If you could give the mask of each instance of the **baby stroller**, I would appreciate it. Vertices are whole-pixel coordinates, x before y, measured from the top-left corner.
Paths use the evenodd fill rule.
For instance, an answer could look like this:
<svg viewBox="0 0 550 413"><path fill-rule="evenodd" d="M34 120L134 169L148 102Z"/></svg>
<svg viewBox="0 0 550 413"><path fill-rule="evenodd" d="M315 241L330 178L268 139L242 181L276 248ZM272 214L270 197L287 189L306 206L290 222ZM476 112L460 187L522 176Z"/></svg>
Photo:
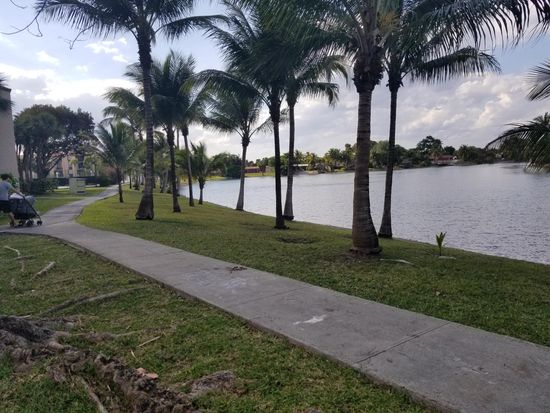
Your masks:
<svg viewBox="0 0 550 413"><path fill-rule="evenodd" d="M18 226L22 227L23 226L32 227L35 223L34 219L37 219L36 223L38 226L42 225L42 221L40 216L38 212L34 209L33 205L35 201L34 197L32 196L21 197L16 195L13 195L9 198L11 210L14 215L15 219L19 221Z"/></svg>

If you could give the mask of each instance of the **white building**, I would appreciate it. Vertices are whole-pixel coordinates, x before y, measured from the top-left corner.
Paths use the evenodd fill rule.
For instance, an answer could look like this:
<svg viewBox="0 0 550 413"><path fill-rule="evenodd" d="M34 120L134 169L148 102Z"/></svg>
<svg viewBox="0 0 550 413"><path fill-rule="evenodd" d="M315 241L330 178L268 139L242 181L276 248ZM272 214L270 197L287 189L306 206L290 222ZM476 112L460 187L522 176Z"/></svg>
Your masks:
<svg viewBox="0 0 550 413"><path fill-rule="evenodd" d="M15 140L13 118L11 107L4 111L0 111L0 173L10 173L17 177L18 175L17 161L15 147ZM0 86L0 97L9 100L11 99L11 90L7 88Z"/></svg>

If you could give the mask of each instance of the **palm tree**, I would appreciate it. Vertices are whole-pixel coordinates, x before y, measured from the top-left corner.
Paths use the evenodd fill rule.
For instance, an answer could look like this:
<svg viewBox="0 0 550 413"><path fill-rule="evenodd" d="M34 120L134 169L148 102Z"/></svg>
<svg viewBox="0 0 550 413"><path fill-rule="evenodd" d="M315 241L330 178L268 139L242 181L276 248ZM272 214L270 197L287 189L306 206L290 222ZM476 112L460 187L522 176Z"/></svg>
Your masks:
<svg viewBox="0 0 550 413"><path fill-rule="evenodd" d="M102 158L105 163L114 168L116 173L118 186L119 198L120 203L124 203L123 198L122 181L127 167L135 154L136 146L132 130L127 124L120 122L112 123L102 122L97 128L92 147L95 152Z"/></svg>
<svg viewBox="0 0 550 413"><path fill-rule="evenodd" d="M190 104L190 94L182 87L194 73L195 61L192 55L186 58L171 51L163 63L154 61L152 70L153 107L159 124L162 124L166 134L170 157L170 176L173 207L173 212L182 212L178 203L178 188L176 172L175 151L175 129L185 114Z"/></svg>
<svg viewBox="0 0 550 413"><path fill-rule="evenodd" d="M185 104L181 104L181 110L178 117L177 125L184 139L184 143L187 159L186 158L187 165L186 169L188 176L189 206L194 207L193 191L192 166L189 135L190 131L190 126L195 123L203 123L205 116L207 106L210 99L209 90L195 86L189 86L193 84L191 77L194 73L194 64L192 65L190 75L186 84L182 88L180 92L186 96Z"/></svg>
<svg viewBox="0 0 550 413"><path fill-rule="evenodd" d="M525 124L512 124L512 128L506 131L493 141L486 146L486 149L495 149L506 143L512 143L518 145L523 153L524 157L529 160L529 167L535 170L541 170L550 166L550 113L546 113ZM531 100L540 100L550 98L550 62L546 62L532 70L529 78L532 84L532 88L527 97Z"/></svg>
<svg viewBox="0 0 550 413"><path fill-rule="evenodd" d="M206 147L202 142L196 145L192 144L193 158L193 171L196 178L199 184L200 194L199 201L199 205L203 205L203 192L205 185L206 179L210 172L210 161L207 155L206 151Z"/></svg>
<svg viewBox="0 0 550 413"><path fill-rule="evenodd" d="M240 184L239 194L236 209L239 211L244 211L244 195L245 173L247 149L253 136L260 132L270 130L271 122L269 118L262 123L258 125L263 104L261 97L255 94L251 94L246 90L241 89L218 93L211 105L210 112L205 120L205 126L229 133L235 133L239 135L241 139L242 149Z"/></svg>
<svg viewBox="0 0 550 413"><path fill-rule="evenodd" d="M500 72L500 67L495 58L472 47L466 47L455 50L448 51L448 46L440 41L445 38L444 34L419 33L414 20L418 14L414 8L402 14L398 25L389 39L384 64L388 79L387 85L390 91L390 118L388 156L387 163L383 215L378 236L384 238L393 238L391 214L393 178L395 159L395 147L397 116L397 107L398 93L406 77L410 77L414 80L421 80L429 83L442 82L449 79L474 73L482 74L487 71ZM416 36L413 42L412 36Z"/></svg>
<svg viewBox="0 0 550 413"><path fill-rule="evenodd" d="M306 45L304 52L305 56L300 57L294 70L289 73L285 88L289 117L289 150L287 178L287 189L283 217L290 221L294 219L293 206L293 186L294 170L295 138L295 108L299 98L303 96L312 98L317 97L326 97L332 107L338 99L339 88L337 84L330 82L333 75L339 73L347 82L348 74L342 56L326 55L318 51L319 46L317 40L311 45Z"/></svg>
<svg viewBox="0 0 550 413"><path fill-rule="evenodd" d="M218 41L228 67L226 72L210 70L202 72L198 78L209 82L210 87L219 90L225 90L233 88L247 90L252 95L256 94L261 98L268 108L273 129L275 156L275 188L276 208L275 229L286 229L282 209L281 176L280 129L282 111L281 107L285 96L285 87L288 68L288 62L297 61L288 59L288 53L295 53L294 44L289 43L287 33L269 24L271 17L270 12L252 3L248 9L244 10L228 1L224 1L228 11L229 30L224 30L218 27L212 26L209 30L209 35Z"/></svg>
<svg viewBox="0 0 550 413"><path fill-rule="evenodd" d="M123 32L130 32L137 41L139 61L143 76L144 113L146 136L146 147L145 186L142 198L136 214L136 219L143 220L152 220L154 216L153 190L154 184L154 157L153 146L154 140L153 131L151 77L151 67L152 63L151 48L156 41L157 35L161 34L170 39L176 38L195 28L203 27L217 19L223 19L223 16L189 16L194 6L195 1L167 0L144 0L138 1L116 0L38 0L35 8L38 14L44 15L47 20L53 20L65 23L82 33L86 32L96 36L104 37Z"/></svg>
<svg viewBox="0 0 550 413"><path fill-rule="evenodd" d="M267 2L259 0L271 17L271 24L295 28L289 23L295 21L297 17L306 20L315 31L321 29L335 34L335 44L349 53L353 60L354 85L359 96L353 210L352 237L352 251L361 254L375 254L381 251L377 234L372 219L370 205L369 170L371 127L372 93L381 80L383 73L382 61L389 37L398 22L399 11L404 6L415 7L419 14L415 18L417 26L428 32L439 32L438 28L448 26L444 41L451 45L458 45L468 38L472 38L475 45L487 40L492 40L501 30L507 35L515 31L520 34L524 32L529 21L530 5L534 6L539 20L549 16L548 0L463 0L459 2L444 0L344 0L272 0ZM257 3L258 0L239 0L245 3ZM431 9L430 13L422 13L425 8ZM306 29L305 36L312 31Z"/></svg>

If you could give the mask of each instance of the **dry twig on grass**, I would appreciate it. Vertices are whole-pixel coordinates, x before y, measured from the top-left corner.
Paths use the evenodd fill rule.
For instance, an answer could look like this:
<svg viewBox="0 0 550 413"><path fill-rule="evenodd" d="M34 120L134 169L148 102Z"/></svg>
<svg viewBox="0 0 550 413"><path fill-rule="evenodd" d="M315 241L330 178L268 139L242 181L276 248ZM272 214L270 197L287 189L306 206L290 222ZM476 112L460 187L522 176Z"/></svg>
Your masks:
<svg viewBox="0 0 550 413"><path fill-rule="evenodd" d="M56 263L54 262L50 262L50 263L45 266L45 267L34 275L34 277L38 277L44 275L52 269L54 268Z"/></svg>
<svg viewBox="0 0 550 413"><path fill-rule="evenodd" d="M58 311L77 305L92 303L109 299L114 298L127 293L141 289L142 288L133 288L100 295L91 297L85 296L69 300L63 303L46 310L40 313L40 315L44 315L50 313Z"/></svg>
<svg viewBox="0 0 550 413"><path fill-rule="evenodd" d="M156 341L161 338L161 336L157 336L153 338L144 342L139 345L138 344L138 348L140 348L155 341Z"/></svg>
<svg viewBox="0 0 550 413"><path fill-rule="evenodd" d="M17 253L18 258L19 257L21 257L21 255L20 251L14 248L10 247L6 245L5 244L4 248L16 253Z"/></svg>

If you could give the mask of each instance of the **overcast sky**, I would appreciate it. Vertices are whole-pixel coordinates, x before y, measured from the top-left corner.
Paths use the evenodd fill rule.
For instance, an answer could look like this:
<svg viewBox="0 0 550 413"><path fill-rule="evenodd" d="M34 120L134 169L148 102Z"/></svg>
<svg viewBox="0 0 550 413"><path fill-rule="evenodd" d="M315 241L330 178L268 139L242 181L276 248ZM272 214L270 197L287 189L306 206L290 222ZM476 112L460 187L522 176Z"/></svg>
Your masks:
<svg viewBox="0 0 550 413"><path fill-rule="evenodd" d="M0 0L0 70L7 78L15 104L14 113L37 103L57 105L61 104L91 112L97 122L102 119L101 113L106 104L102 97L107 88L115 86L134 87L121 76L128 64L137 61L137 46L133 37L127 34L107 39L83 37L71 49L69 43L76 33L59 24L40 22L41 36L36 36L38 29L35 24L27 31L12 35L5 34L27 25L33 18L32 0L12 0ZM442 140L444 144L458 147L462 144L483 146L505 129L507 124L531 119L545 111L545 102L529 102L525 97L528 89L524 77L531 68L547 59L549 55L550 37L536 41L524 42L517 49L495 51L503 70L503 74L465 78L438 85L406 84L400 93L397 136L398 143L406 147L412 147L425 136L432 135ZM355 143L357 95L353 88L342 85L340 101L335 108L329 108L325 101L301 101L297 107L297 148L303 151L312 151L322 155L331 147L342 148L345 143ZM223 68L216 46L198 32L170 44L161 38L153 50L154 58L163 59L171 48L184 54L191 54L197 59L197 69ZM384 80L375 92L373 118L373 140L388 139L389 95ZM237 136L219 134L192 127L191 140L206 142L210 155L223 151L240 154L240 142ZM273 155L271 136L258 136L252 142L249 151L249 159ZM224 12L221 8L205 0L196 9L196 15ZM287 130L282 130L282 148L288 145Z"/></svg>

